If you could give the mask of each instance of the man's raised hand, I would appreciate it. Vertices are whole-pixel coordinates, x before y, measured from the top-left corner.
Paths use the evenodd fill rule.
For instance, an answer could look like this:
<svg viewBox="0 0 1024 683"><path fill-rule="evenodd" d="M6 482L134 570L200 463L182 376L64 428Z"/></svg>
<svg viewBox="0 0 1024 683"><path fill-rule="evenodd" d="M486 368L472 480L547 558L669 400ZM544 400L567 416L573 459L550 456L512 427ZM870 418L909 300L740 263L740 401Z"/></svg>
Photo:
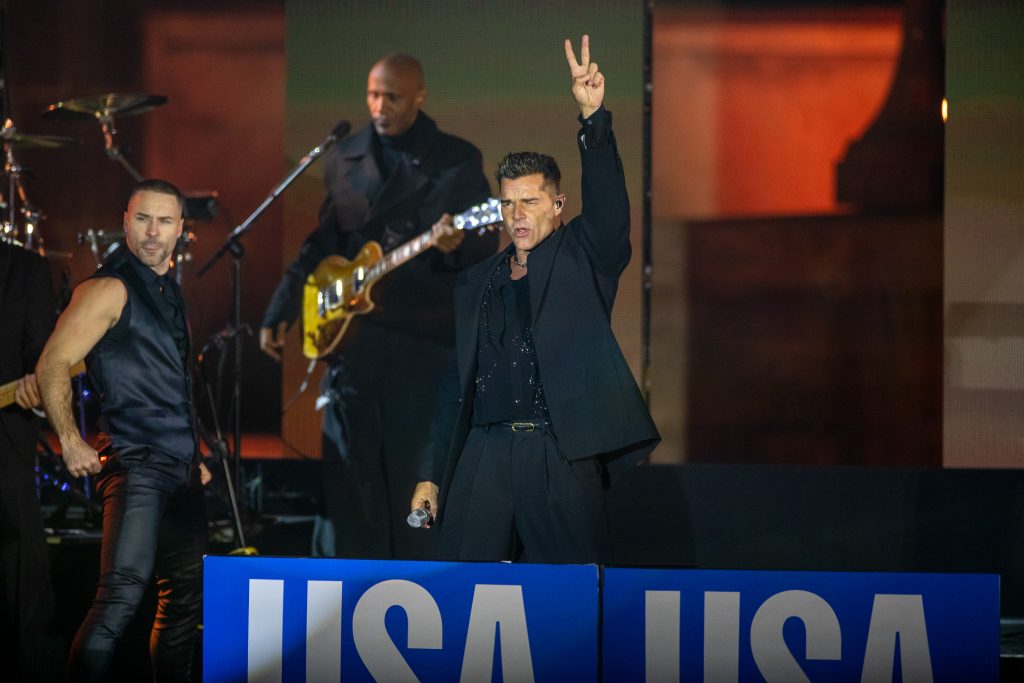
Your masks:
<svg viewBox="0 0 1024 683"><path fill-rule="evenodd" d="M597 62L590 62L589 35L583 35L581 43L580 61L577 61L570 39L566 39L564 43L566 58L569 65L572 82L572 93L580 108L583 117L587 118L599 108L603 101L605 90L605 80L603 75L598 69Z"/></svg>

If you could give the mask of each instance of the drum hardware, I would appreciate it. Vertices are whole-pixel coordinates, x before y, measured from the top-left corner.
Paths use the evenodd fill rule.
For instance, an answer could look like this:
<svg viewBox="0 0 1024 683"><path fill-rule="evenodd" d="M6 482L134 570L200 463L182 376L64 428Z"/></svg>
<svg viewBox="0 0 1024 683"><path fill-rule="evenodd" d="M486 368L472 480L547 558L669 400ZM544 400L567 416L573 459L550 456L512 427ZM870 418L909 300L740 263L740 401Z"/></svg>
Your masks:
<svg viewBox="0 0 1024 683"><path fill-rule="evenodd" d="M185 198L184 217L188 220L211 220L217 216L219 209L218 199L219 195L218 191L212 190L213 191L193 192L186 193Z"/></svg>
<svg viewBox="0 0 1024 683"><path fill-rule="evenodd" d="M166 96L137 93L108 93L100 95L75 98L58 102L50 106L42 117L52 120L84 120L99 119L105 116L121 115L126 116L137 115L167 103Z"/></svg>
<svg viewBox="0 0 1024 683"><path fill-rule="evenodd" d="M79 232L76 236L76 242L80 245L88 245L93 255L97 270L101 267L106 260L120 245L120 241L124 236L123 231L113 231L95 230L91 228L85 232ZM101 246L108 247L101 257L99 249Z"/></svg>
<svg viewBox="0 0 1024 683"><path fill-rule="evenodd" d="M44 249L41 244L36 251L38 253L49 261L53 261L69 259L73 256L73 252Z"/></svg>
<svg viewBox="0 0 1024 683"><path fill-rule="evenodd" d="M117 133L115 119L115 115L124 116L136 115L165 104L168 100L165 96L135 93L123 94L110 93L101 95L77 98L58 102L49 106L43 117L52 120L97 120L100 124L107 156L120 163L136 182L140 182L144 178L127 159L115 141Z"/></svg>
<svg viewBox="0 0 1024 683"><path fill-rule="evenodd" d="M174 259L177 266L175 277L180 287L183 283L183 279L186 268L192 261L192 255L189 249L190 244L197 241L195 234L192 230L199 220L212 220L218 214L219 208L218 198L219 194L215 189L211 191L195 192L186 193L184 209L185 229L176 249Z"/></svg>
<svg viewBox="0 0 1024 683"><path fill-rule="evenodd" d="M188 246L198 241L196 235L193 231L185 229L179 238L175 247L174 262L176 269L175 278L179 286L182 286L182 281L185 269L192 261L192 256Z"/></svg>
<svg viewBox="0 0 1024 683"><path fill-rule="evenodd" d="M30 202L21 179L23 169L18 162L14 152L15 148L28 148L51 149L79 142L75 139L60 136L27 134L17 131L12 120L7 118L0 132L0 141L3 145L5 162L4 169L8 179L8 192L4 206L7 218L3 228L3 237L5 241L18 243L31 250L42 249L42 240L38 233L38 225L46 216ZM23 220L24 236L19 233L17 221L19 213Z"/></svg>
<svg viewBox="0 0 1024 683"><path fill-rule="evenodd" d="M18 132L10 118L8 118L0 132L0 139L5 145L10 144L19 148L53 149L71 144L80 144L79 140L68 137L51 135L29 134Z"/></svg>

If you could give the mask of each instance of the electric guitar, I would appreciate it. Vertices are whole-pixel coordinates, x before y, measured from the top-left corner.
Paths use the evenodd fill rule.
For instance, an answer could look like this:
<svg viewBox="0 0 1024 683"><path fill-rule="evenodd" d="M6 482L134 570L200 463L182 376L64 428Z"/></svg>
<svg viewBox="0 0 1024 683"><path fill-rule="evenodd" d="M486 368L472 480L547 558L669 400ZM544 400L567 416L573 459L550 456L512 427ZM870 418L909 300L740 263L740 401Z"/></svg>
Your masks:
<svg viewBox="0 0 1024 683"><path fill-rule="evenodd" d="M19 380L16 380L0 385L0 409L4 408L15 403L15 396L17 385ZM69 376L74 376L86 371L86 369L84 361L80 361L69 370Z"/></svg>
<svg viewBox="0 0 1024 683"><path fill-rule="evenodd" d="M435 242L431 229L384 254L379 242L371 241L365 243L356 257L350 261L338 255L326 257L308 277L304 287L303 306L303 354L310 359L320 359L330 354L338 345L355 316L369 313L375 307L370 295L374 284L391 271L433 246ZM492 198L453 217L453 224L456 229L485 231L501 221L500 200Z"/></svg>

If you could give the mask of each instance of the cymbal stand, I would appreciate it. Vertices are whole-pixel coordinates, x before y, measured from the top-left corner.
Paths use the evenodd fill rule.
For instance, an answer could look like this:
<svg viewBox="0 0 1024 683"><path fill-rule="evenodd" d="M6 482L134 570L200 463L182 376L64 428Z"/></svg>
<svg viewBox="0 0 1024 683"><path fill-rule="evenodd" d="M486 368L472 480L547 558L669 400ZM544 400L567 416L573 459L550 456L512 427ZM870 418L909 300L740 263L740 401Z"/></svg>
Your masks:
<svg viewBox="0 0 1024 683"><path fill-rule="evenodd" d="M14 156L13 143L4 141L5 171L9 181L7 204L8 217L5 231L10 239L17 239L18 235L15 218L17 214L15 197L20 180L20 176L22 169ZM13 127L9 118L4 127Z"/></svg>
<svg viewBox="0 0 1024 683"><path fill-rule="evenodd" d="M38 226L40 221L45 218L44 214L29 203L22 193L22 205L21 212L24 219L25 237L25 247L30 250L37 251L43 254L43 241L38 232Z"/></svg>
<svg viewBox="0 0 1024 683"><path fill-rule="evenodd" d="M19 212L24 219L23 223L25 230L23 245L26 249L35 250L37 240L41 241L38 236L38 224L46 216L29 201L21 179L23 169L15 158L13 141L5 140L3 144L4 149L5 165L4 169L9 181L8 193L6 206L8 217L5 239L16 240L19 236L16 220ZM15 129L11 119L7 119L4 125L4 129Z"/></svg>
<svg viewBox="0 0 1024 683"><path fill-rule="evenodd" d="M132 177L137 182L141 182L144 178L125 157L122 152L119 146L115 145L115 137L117 132L113 115L105 112L96 113L96 117L100 124L104 142L105 150L108 157L120 163Z"/></svg>
<svg viewBox="0 0 1024 683"><path fill-rule="evenodd" d="M196 234L188 228L190 220L186 219L186 227L176 243L173 256L175 271L175 278L179 286L183 286L184 272L185 268L191 264L191 256L189 252L189 245L197 240Z"/></svg>
<svg viewBox="0 0 1024 683"><path fill-rule="evenodd" d="M99 252L99 241L105 235L103 230L98 231L91 228L84 232L78 233L76 237L78 244L83 245L88 244L90 250L93 255L96 268L99 269L103 264L103 259L101 259Z"/></svg>

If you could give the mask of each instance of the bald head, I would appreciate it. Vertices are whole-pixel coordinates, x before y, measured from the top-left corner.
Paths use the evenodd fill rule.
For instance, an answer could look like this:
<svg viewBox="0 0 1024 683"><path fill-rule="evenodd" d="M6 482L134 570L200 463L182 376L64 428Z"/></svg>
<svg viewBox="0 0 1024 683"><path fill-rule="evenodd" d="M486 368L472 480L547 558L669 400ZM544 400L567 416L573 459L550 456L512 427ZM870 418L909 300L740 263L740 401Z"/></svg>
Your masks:
<svg viewBox="0 0 1024 683"><path fill-rule="evenodd" d="M399 136L408 131L415 121L420 109L426 101L426 91L422 66L417 59L409 55L399 53L388 55L378 60L369 71L367 90L367 105L374 127L378 134L391 137Z"/></svg>
<svg viewBox="0 0 1024 683"><path fill-rule="evenodd" d="M425 79L422 65L418 59L410 55L402 53L392 53L381 58L371 67L371 71L379 67L385 67L392 70L399 71L407 74L414 79L418 88L425 88Z"/></svg>

